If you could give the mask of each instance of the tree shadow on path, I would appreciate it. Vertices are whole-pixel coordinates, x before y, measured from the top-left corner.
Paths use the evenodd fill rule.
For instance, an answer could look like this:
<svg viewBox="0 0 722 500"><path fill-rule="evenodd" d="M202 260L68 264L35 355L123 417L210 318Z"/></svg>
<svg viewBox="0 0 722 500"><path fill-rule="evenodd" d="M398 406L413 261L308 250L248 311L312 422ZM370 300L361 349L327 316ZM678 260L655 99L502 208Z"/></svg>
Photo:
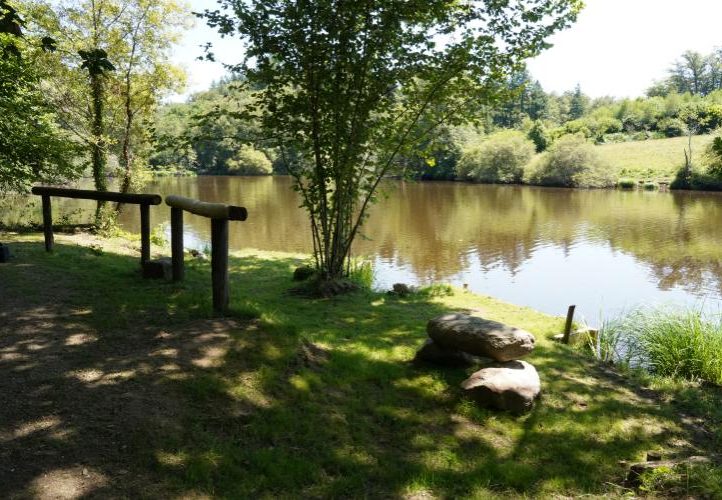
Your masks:
<svg viewBox="0 0 722 500"><path fill-rule="evenodd" d="M296 259L266 260L252 257L232 258L234 318L209 318L208 264L189 263L187 282L182 286L141 280L135 258L59 244L54 255L45 255L38 244L16 243L14 262L0 266L0 395L0 481L3 496L61 498L102 497L165 497L176 494L205 494L222 497L402 497L428 493L442 497L493 494L498 495L603 492L605 481L618 479L617 460L632 459L652 447L682 441L692 450L693 432L676 421L672 412L653 397L637 392L595 370L593 364L557 347L542 343L530 360L539 368L546 393L534 412L522 418L480 410L463 398L457 386L471 371L412 366L408 361L423 340L426 320L449 309L433 297L420 295L404 299L371 294L323 301L280 295ZM255 311L259 319L245 319L242 311ZM523 313L509 313L508 321L523 318Z"/></svg>

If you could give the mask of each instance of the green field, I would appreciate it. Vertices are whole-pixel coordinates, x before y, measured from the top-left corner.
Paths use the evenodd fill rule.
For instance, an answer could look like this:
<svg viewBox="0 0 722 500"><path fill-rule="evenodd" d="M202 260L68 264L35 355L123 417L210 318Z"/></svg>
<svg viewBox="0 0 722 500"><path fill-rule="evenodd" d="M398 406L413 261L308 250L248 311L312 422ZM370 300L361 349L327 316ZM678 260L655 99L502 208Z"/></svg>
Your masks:
<svg viewBox="0 0 722 500"><path fill-rule="evenodd" d="M619 170L618 177L630 177L639 180L646 180L669 181L674 177L675 173L684 162L684 150L688 145L688 137L677 137L673 138L649 140L600 145L596 148L601 157L613 167ZM693 159L699 160L704 148L712 139L711 135L693 136L692 146L693 150Z"/></svg>
<svg viewBox="0 0 722 500"><path fill-rule="evenodd" d="M298 255L244 252L231 257L231 317L213 318L210 311L210 271L208 261L189 258L184 284L142 280L138 271L137 243L120 240L113 245L94 237L58 235L55 254L44 253L41 237L0 234L16 255L10 264L0 264L0 295L6 298L0 313L2 347L0 389L5 401L0 407L0 482L11 497L35 497L64 486L94 497L281 498L533 498L625 495L623 461L641 460L650 449L670 454L706 454L720 445L720 393L691 383L673 384L653 392L582 355L549 339L562 328L562 319L440 285L403 298L366 290L333 299L311 299L289 293L292 270L305 259ZM528 360L539 369L544 395L532 413L519 417L478 408L463 395L458 385L472 370L417 366L409 362L424 340L426 320L447 311L464 311L522 327L534 333L539 344ZM705 474L682 484L684 495L718 491Z"/></svg>

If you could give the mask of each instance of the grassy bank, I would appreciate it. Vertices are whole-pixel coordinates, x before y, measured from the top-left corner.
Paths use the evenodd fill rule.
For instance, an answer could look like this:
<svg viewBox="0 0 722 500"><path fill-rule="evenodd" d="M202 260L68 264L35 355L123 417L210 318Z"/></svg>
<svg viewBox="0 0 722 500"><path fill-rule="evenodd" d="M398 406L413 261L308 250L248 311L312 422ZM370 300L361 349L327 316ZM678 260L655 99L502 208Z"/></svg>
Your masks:
<svg viewBox="0 0 722 500"><path fill-rule="evenodd" d="M304 260L302 256L248 251L231 257L231 317L213 318L210 311L210 273L208 261L188 258L186 282L179 285L139 278L136 242L97 240L84 236L58 236L55 254L45 254L39 235L3 235L15 255L12 263L0 264L0 295L7 299L0 311L0 391L6 400L0 407L0 482L11 495L31 495L57 484L72 485L84 495L117 496L311 497L504 498L624 494L622 460L639 460L651 449L671 454L707 454L720 444L721 435L707 432L706 425L719 427L720 419L699 423L691 400L703 397L720 407L721 393L686 384L652 391L615 374L585 356L548 340L562 328L562 319L446 287L434 287L404 298L366 291L329 300L303 298L289 293L291 271ZM525 328L537 336L538 346L528 360L539 369L544 397L531 413L520 418L480 409L462 396L458 386L471 370L413 366L409 361L424 339L426 320L447 311L465 311ZM688 494L704 493L712 487L691 481Z"/></svg>
<svg viewBox="0 0 722 500"><path fill-rule="evenodd" d="M688 145L688 137L681 137L596 145L580 136L569 135L558 138L545 152L534 154L534 144L520 132L503 131L492 134L466 146L461 155L456 170L450 177L473 182L488 183L516 183L549 186L595 188L616 186L623 188L638 187L654 191L660 182L671 183L684 161L684 152ZM692 137L693 165L701 171L705 168L704 154L706 146L712 141L713 135L701 135ZM694 189L718 189L715 179L710 179L698 186L692 185Z"/></svg>
<svg viewBox="0 0 722 500"><path fill-rule="evenodd" d="M597 146L595 149L602 159L615 168L618 177L630 177L637 180L670 181L674 178L676 172L684 162L684 150L688 145L688 137L677 137L673 138L616 143ZM708 135L693 136L692 146L694 158L699 159L705 146L711 141L712 136Z"/></svg>

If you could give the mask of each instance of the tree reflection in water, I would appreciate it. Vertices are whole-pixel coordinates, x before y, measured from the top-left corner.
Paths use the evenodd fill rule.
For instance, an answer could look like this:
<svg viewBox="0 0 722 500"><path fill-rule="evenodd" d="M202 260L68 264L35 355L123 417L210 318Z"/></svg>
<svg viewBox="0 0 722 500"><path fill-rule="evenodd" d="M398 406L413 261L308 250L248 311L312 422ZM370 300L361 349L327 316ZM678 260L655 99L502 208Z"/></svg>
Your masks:
<svg viewBox="0 0 722 500"><path fill-rule="evenodd" d="M385 185L386 196L373 208L362 238L358 238L353 252L376 260L379 284L384 285L397 281L469 283L473 290L559 314L572 302L582 305L582 309L593 321L600 311L659 301L694 302L704 298L707 306L716 309L722 296L722 223L722 196L709 193L662 193L476 185L457 183L414 183L390 181ZM245 205L250 213L248 221L233 227L230 243L233 249L250 248L308 253L311 248L307 219L287 177L199 177L195 178L158 178L146 191ZM189 214L186 221L187 243L202 248L209 238L207 221ZM152 225L168 223L169 210L164 206L152 208ZM58 214L86 206L81 200L57 200ZM138 231L136 213L126 210L120 222L129 231Z"/></svg>

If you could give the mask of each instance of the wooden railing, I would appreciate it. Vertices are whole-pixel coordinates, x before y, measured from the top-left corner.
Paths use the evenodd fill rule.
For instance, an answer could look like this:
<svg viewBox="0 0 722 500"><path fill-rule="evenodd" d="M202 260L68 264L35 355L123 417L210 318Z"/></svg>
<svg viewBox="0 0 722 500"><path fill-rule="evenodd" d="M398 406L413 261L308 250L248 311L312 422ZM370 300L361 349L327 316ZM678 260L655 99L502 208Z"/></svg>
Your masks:
<svg viewBox="0 0 722 500"><path fill-rule="evenodd" d="M132 204L140 205L141 233L141 263L147 262L150 258L150 222L149 209L150 205L159 205L162 201L161 196L156 194L136 194L113 192L107 192L40 186L32 187L32 193L42 197L42 206L45 247L48 252L53 251L54 241L52 222L51 197L60 197L78 199L84 199Z"/></svg>
<svg viewBox="0 0 722 500"><path fill-rule="evenodd" d="M172 195L166 197L166 204L171 207L171 237L172 269L173 281L181 281L184 276L183 225L183 211L185 211L211 219L211 263L213 307L216 312L226 312L229 302L228 253L229 220L242 221L247 219L247 210L243 207L217 203L210 203L179 196Z"/></svg>

